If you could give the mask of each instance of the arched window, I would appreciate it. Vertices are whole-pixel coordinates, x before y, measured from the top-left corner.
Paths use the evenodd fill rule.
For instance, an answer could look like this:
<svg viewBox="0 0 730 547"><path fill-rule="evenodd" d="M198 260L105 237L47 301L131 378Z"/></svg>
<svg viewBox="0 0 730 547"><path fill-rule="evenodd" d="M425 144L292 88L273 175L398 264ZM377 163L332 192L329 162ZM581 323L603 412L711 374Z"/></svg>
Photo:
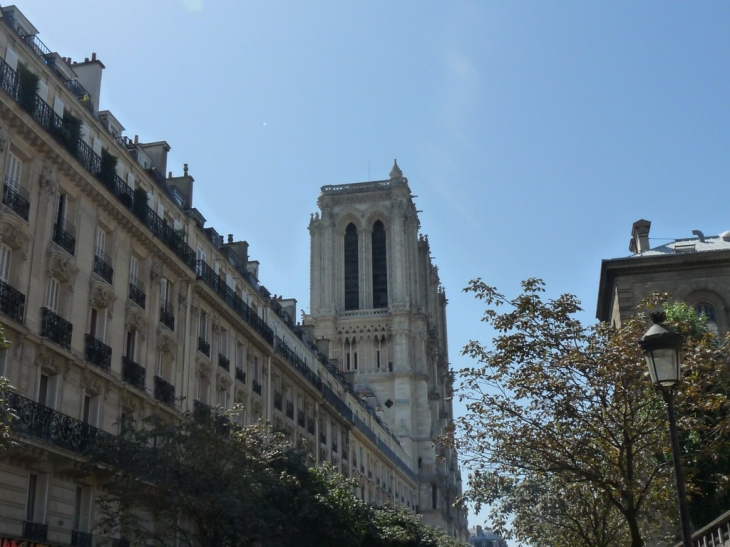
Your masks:
<svg viewBox="0 0 730 547"><path fill-rule="evenodd" d="M345 294L345 310L355 310L359 309L359 279L358 256L358 241L357 230L354 224L350 223L346 228L344 242L344 272Z"/></svg>
<svg viewBox="0 0 730 547"><path fill-rule="evenodd" d="M388 304L388 294L387 290L388 286L387 273L386 248L386 234L382 221L376 221L373 227L372 238L372 265L373 299L373 308L386 308Z"/></svg>
<svg viewBox="0 0 730 547"><path fill-rule="evenodd" d="M710 304L706 302L701 302L694 307L699 317L703 315L707 318L707 322L716 324L717 322L716 315L714 307Z"/></svg>

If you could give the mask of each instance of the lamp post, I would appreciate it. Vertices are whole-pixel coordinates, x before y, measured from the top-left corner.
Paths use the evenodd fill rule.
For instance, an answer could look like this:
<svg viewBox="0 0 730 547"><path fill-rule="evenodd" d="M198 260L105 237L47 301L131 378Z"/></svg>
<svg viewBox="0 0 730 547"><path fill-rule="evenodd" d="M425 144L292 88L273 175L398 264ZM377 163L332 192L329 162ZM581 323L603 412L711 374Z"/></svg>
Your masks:
<svg viewBox="0 0 730 547"><path fill-rule="evenodd" d="M652 381L661 391L668 408L669 430L672 449L674 468L683 541L683 547L692 547L692 543L689 517L676 423L674 405L674 388L680 380L680 360L679 353L682 343L682 336L676 332L662 324L665 319L665 313L658 313L650 315L654 323L644 335L639 342L644 354Z"/></svg>

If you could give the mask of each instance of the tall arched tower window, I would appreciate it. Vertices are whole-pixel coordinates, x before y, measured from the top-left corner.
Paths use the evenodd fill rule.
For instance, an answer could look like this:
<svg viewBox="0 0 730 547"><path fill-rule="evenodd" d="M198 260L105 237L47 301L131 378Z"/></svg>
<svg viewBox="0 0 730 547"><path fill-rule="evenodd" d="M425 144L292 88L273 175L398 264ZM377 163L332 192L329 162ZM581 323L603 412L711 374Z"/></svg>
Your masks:
<svg viewBox="0 0 730 547"><path fill-rule="evenodd" d="M344 277L345 299L345 310L355 310L359 309L359 279L358 256L358 241L357 230L354 224L350 223L346 228L344 242Z"/></svg>
<svg viewBox="0 0 730 547"><path fill-rule="evenodd" d="M373 296L373 308L386 308L388 304L387 281L386 242L386 236L384 227L382 221L376 221L373 227L372 238L372 264Z"/></svg>

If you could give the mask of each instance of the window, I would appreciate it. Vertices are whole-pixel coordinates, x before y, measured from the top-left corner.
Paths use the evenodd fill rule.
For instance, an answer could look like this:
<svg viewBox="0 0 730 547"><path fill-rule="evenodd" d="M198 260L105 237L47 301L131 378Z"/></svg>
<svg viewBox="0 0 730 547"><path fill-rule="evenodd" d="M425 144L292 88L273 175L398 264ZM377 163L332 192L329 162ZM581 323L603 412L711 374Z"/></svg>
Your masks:
<svg viewBox="0 0 730 547"><path fill-rule="evenodd" d="M4 283L9 283L9 278L10 264L12 253L11 249L5 244L0 244L0 280Z"/></svg>
<svg viewBox="0 0 730 547"><path fill-rule="evenodd" d="M161 278L160 283L161 290L160 291L160 305L163 310L167 311L171 311L171 304L172 284L169 280L165 278Z"/></svg>
<svg viewBox="0 0 730 547"><path fill-rule="evenodd" d="M129 272L130 276L130 283L135 286L138 286L138 278L139 262L137 258L131 255L130 260L130 268Z"/></svg>
<svg viewBox="0 0 730 547"><path fill-rule="evenodd" d="M127 333L125 348L125 355L130 361L135 361L136 353L136 345L137 331L133 330L129 330Z"/></svg>
<svg viewBox="0 0 730 547"><path fill-rule="evenodd" d="M44 523L46 519L45 517L49 480L49 473L29 473L28 488L26 502L26 521L38 523Z"/></svg>
<svg viewBox="0 0 730 547"><path fill-rule="evenodd" d="M40 374L38 386L38 395L37 399L38 403L49 408L55 408L56 399L56 395L58 387L58 375L50 375L43 373Z"/></svg>
<svg viewBox="0 0 730 547"><path fill-rule="evenodd" d="M710 304L706 302L703 302L696 305L695 309L699 317L703 315L707 318L708 323L717 323L716 316L714 307Z"/></svg>
<svg viewBox="0 0 730 547"><path fill-rule="evenodd" d="M66 194L62 192L58 192L55 197L54 218L54 224L58 225L63 224L63 221L65 221L67 214L68 200Z"/></svg>
<svg viewBox="0 0 730 547"><path fill-rule="evenodd" d="M350 223L346 228L344 242L344 279L345 301L345 310L355 310L359 309L359 278L358 255L358 237L357 230L354 224Z"/></svg>
<svg viewBox="0 0 730 547"><path fill-rule="evenodd" d="M38 484L38 475L31 473L29 477L26 510L26 520L33 523L36 515L36 503Z"/></svg>
<svg viewBox="0 0 730 547"><path fill-rule="evenodd" d="M91 308L89 332L91 337L103 342L105 341L107 314L107 309L101 309Z"/></svg>
<svg viewBox="0 0 730 547"><path fill-rule="evenodd" d="M90 425L96 427L98 423L99 403L100 399L99 395L85 394L82 412L82 422Z"/></svg>
<svg viewBox="0 0 730 547"><path fill-rule="evenodd" d="M199 331L198 335L200 339L207 342L208 338L208 315L206 312L201 310L200 312L199 325Z"/></svg>
<svg viewBox="0 0 730 547"><path fill-rule="evenodd" d="M106 232L98 226L96 230L95 249L95 256L98 257L103 258L105 257L104 253L106 244Z"/></svg>
<svg viewBox="0 0 730 547"><path fill-rule="evenodd" d="M388 306L387 277L386 242L386 235L384 226L381 221L376 221L373 227L372 238L372 278L373 300L373 308L384 308Z"/></svg>
<svg viewBox="0 0 730 547"><path fill-rule="evenodd" d="M22 161L16 156L12 152L8 152L6 163L5 175L4 180L5 187L17 193L19 189L22 170Z"/></svg>

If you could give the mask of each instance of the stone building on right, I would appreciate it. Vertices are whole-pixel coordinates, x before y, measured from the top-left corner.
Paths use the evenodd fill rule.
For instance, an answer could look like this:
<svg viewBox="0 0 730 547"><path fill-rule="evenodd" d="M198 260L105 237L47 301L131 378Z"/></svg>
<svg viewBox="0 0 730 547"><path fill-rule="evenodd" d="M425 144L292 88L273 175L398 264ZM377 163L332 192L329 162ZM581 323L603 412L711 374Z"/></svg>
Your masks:
<svg viewBox="0 0 730 547"><path fill-rule="evenodd" d="M669 293L672 299L684 301L708 317L708 326L723 336L730 331L730 230L714 236L705 236L700 230L693 230L692 237L677 239L651 247L649 237L651 222L643 219L633 223L629 248L631 256L602 260L596 317L600 320L619 326L623 319L635 313L639 302L656 290Z"/></svg>

